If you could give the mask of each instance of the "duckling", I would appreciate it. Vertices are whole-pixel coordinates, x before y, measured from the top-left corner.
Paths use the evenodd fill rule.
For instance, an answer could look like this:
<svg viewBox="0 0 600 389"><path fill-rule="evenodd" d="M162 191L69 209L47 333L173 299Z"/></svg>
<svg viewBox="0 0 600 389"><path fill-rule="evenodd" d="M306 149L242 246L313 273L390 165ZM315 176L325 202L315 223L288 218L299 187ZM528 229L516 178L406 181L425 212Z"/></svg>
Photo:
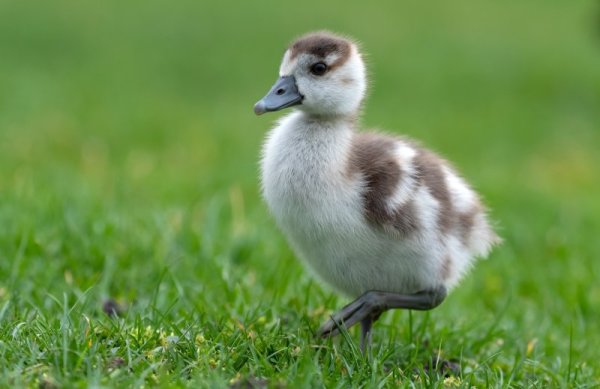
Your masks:
<svg viewBox="0 0 600 389"><path fill-rule="evenodd" d="M367 86L365 66L357 44L352 40L326 31L307 34L293 42L285 52L279 71L279 78L266 96L256 103L254 110L257 115L292 107L296 109L282 118L269 133L263 147L261 166L263 196L278 226L287 238L296 255L321 279L339 292L355 299L330 318L317 332L323 337L335 336L344 328L361 323L361 347L363 351L370 345L372 325L383 312L392 309L428 310L438 306L472 266L475 258L487 256L492 246L500 241L488 222L485 209L478 196L450 164L433 152L406 138L357 131L357 121Z"/></svg>

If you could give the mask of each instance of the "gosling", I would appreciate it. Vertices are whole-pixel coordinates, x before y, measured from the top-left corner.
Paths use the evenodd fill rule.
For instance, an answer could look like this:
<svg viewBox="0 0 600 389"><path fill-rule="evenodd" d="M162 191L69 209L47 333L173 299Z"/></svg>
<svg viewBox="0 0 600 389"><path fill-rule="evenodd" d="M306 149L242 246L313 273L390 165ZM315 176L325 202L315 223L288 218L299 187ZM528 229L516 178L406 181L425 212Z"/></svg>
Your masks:
<svg viewBox="0 0 600 389"><path fill-rule="evenodd" d="M324 281L342 293L356 299L330 318L318 331L321 337L334 336L357 323L361 324L361 350L370 346L372 325L384 311L392 309L428 310L438 306L472 266L475 258L487 256L492 246L500 241L488 222L485 209L477 195L445 160L411 140L375 133L358 133L356 124L367 85L365 66L356 42L326 31L306 34L291 44L285 53L279 71L279 78L266 96L256 103L254 110L257 115L292 107L297 109L282 118L269 133L263 147L261 167L263 196L277 223L297 255Z"/></svg>

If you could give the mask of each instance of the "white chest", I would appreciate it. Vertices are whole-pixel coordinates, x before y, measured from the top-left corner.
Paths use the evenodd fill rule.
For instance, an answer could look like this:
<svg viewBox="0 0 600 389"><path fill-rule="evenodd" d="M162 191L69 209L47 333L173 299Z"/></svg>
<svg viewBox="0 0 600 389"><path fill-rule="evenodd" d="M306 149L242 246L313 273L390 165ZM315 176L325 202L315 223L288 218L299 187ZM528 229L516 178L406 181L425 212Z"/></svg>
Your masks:
<svg viewBox="0 0 600 389"><path fill-rule="evenodd" d="M378 253L386 244L373 231L364 218L362 193L360 180L347 174L347 161L352 139L352 130L342 127L311 127L311 123L304 123L297 113L283 119L279 126L272 130L263 148L262 173L263 195L278 225L300 258L305 261L314 272L339 290L352 295L359 294L377 280L372 277L368 258L381 257Z"/></svg>
<svg viewBox="0 0 600 389"><path fill-rule="evenodd" d="M307 123L303 123L298 114L292 114L285 118L278 127L272 130L264 146L262 165L262 176L263 194L278 223L287 235L292 235L299 239L301 235L312 236L342 232L352 225L362 222L359 183L351 181L346 172L346 162L352 134L350 129L337 127L314 127Z"/></svg>

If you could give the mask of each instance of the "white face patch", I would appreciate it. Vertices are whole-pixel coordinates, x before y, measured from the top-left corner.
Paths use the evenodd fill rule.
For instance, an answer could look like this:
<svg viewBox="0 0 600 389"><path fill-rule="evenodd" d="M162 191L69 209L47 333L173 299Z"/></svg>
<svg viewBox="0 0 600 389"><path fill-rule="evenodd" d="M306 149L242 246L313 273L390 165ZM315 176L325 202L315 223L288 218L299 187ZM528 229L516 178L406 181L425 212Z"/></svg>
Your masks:
<svg viewBox="0 0 600 389"><path fill-rule="evenodd" d="M296 66L297 62L297 57L292 60L291 58L291 54L290 50L286 50L282 61L280 66L279 75L282 76L287 76L291 74Z"/></svg>
<svg viewBox="0 0 600 389"><path fill-rule="evenodd" d="M335 52L326 56L325 61L328 64L332 64L336 62L341 56L339 53Z"/></svg>

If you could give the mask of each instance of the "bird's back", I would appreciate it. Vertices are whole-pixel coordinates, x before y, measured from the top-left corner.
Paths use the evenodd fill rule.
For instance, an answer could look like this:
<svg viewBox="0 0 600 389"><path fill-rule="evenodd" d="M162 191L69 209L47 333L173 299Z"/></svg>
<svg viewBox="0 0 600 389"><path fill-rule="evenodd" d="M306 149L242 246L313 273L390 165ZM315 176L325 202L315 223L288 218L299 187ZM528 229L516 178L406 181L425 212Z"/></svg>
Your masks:
<svg viewBox="0 0 600 389"><path fill-rule="evenodd" d="M421 252L436 257L438 276L448 288L454 286L469 268L475 257L485 257L493 244L500 241L488 223L485 209L478 196L447 162L431 151L410 140L378 134L355 134L349 167L363 183L362 197L365 217L373 228L401 242L413 242Z"/></svg>

